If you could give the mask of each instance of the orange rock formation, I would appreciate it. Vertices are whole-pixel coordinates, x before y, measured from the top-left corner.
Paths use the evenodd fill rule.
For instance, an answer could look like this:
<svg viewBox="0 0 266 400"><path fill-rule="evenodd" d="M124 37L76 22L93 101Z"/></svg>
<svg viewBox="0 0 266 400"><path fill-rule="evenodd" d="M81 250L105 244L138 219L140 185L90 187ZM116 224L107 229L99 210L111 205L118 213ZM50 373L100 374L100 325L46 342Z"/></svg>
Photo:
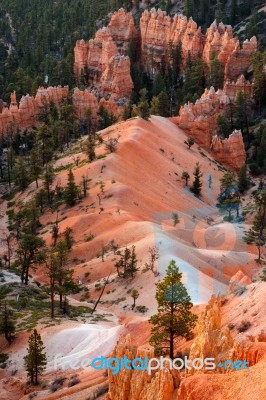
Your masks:
<svg viewBox="0 0 266 400"><path fill-rule="evenodd" d="M210 399L217 400L232 399L228 394L232 389L234 393L239 391L240 386L246 382L249 392L253 385L249 378L265 371L265 358L266 350L265 335L240 341L234 341L228 328L222 328L221 312L222 302L220 296L213 296L199 317L196 329L196 336L190 350L189 359L214 357L217 365L229 359L233 361L240 360L249 362L249 371L239 371L229 368L225 371L218 366L216 370L210 373L204 370L193 370L182 372L167 368L166 363L164 369L148 375L147 371L128 370L124 369L114 376L109 372L109 390L106 400L188 400ZM125 354L130 359L147 356L150 360L154 355L152 348L137 348L132 344L129 335L124 342L119 342L113 352L112 357L122 358ZM257 400L265 397L260 397L265 391L265 387L257 387L259 394L253 398ZM245 386L246 395L242 398L246 400L250 398ZM236 399L241 400L241 395ZM263 382L263 377L259 380Z"/></svg>
<svg viewBox="0 0 266 400"><path fill-rule="evenodd" d="M145 68L151 73L159 68L163 60L167 60L167 56L169 41L176 45L181 42L184 67L188 54L190 54L192 60L201 56L208 65L214 52L224 66L226 79L236 80L242 74L248 70L251 65L251 56L257 49L257 40L253 36L250 41L246 40L241 49L237 36L233 36L232 27L224 25L223 23L218 24L215 20L204 35L201 33L201 29L190 17L189 21L184 15L175 15L172 20L164 11L152 9L151 11L144 11L140 20L141 44L141 57Z"/></svg>
<svg viewBox="0 0 266 400"><path fill-rule="evenodd" d="M228 138L221 140L217 136L213 137L211 147L211 151L215 159L216 159L222 163L226 164L233 168L233 169L237 170L245 163L246 159L246 154L241 131L235 130Z"/></svg>
<svg viewBox="0 0 266 400"><path fill-rule="evenodd" d="M68 87L56 86L58 87L48 87L46 90L42 87L39 88L35 97L27 95L22 97L18 105L15 92L11 94L11 100L10 107L4 107L0 115L0 134L5 135L8 131L8 129L12 129L17 128L21 130L32 128L36 123L36 119L38 115L44 107L49 105L52 101L58 107L62 102L68 95Z"/></svg>
<svg viewBox="0 0 266 400"><path fill-rule="evenodd" d="M118 97L130 96L133 84L130 74L130 62L129 57L124 55L127 49L128 43L136 38L137 34L134 24L132 14L125 12L122 8L116 13L114 13L107 28L103 28L97 31L94 39L89 40L87 43L83 40L77 41L74 51L75 57L74 71L77 78L79 79L83 73L87 76L89 85L94 87L97 92L101 95L108 94L114 94Z"/></svg>
<svg viewBox="0 0 266 400"><path fill-rule="evenodd" d="M239 169L244 163L246 159L245 149L241 132L233 132L228 139L220 140L215 134L217 127L217 118L219 114L224 114L230 105L236 100L237 95L241 90L251 96L253 89L252 85L242 76L235 82L227 81L223 90L219 90L215 92L214 88L206 89L202 96L194 104L188 103L181 107L179 114L176 120L180 128L186 131L188 135L194 138L198 144L208 151L212 152L214 157L219 161L228 165L234 169Z"/></svg>

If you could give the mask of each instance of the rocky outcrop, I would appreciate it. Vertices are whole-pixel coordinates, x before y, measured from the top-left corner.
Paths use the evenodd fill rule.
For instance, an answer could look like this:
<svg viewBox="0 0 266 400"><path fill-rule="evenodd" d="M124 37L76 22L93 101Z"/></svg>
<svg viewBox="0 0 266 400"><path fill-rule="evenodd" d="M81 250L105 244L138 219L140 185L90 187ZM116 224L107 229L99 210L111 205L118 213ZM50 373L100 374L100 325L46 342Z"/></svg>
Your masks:
<svg viewBox="0 0 266 400"><path fill-rule="evenodd" d="M133 17L131 13L126 13L123 9L119 9L117 12L113 13L108 27L112 38L115 42L120 54L126 54L128 48L128 44L132 41L136 41L138 37L138 33L135 27Z"/></svg>
<svg viewBox="0 0 266 400"><path fill-rule="evenodd" d="M256 52L257 48L257 40L254 35L250 40L246 40L243 42L242 49L238 41L235 48L233 52L230 56L225 67L225 77L229 79L234 80L242 74L251 69L252 65L252 60L251 62L252 55Z"/></svg>
<svg viewBox="0 0 266 400"><path fill-rule="evenodd" d="M172 400L174 392L179 385L180 380L178 371L165 369L154 372L154 370L150 376L147 371L130 370L124 369L116 375L112 375L111 370L108 371L109 383L109 391L106 400ZM144 359L147 355L149 359L155 356L152 348L137 349L131 342L130 336L127 336L124 342L118 343L111 357L122 358L126 355L128 359L140 358Z"/></svg>
<svg viewBox="0 0 266 400"><path fill-rule="evenodd" d="M209 152L211 146L213 133L215 132L217 125L217 116L225 111L230 101L228 96L221 90L215 91L213 87L209 89L205 89L205 91L201 98L194 103L196 104L189 103L185 104L179 111L179 115L176 120L180 128L186 131L188 135L193 137L199 145L200 145Z"/></svg>
<svg viewBox="0 0 266 400"><path fill-rule="evenodd" d="M224 66L226 79L235 80L242 74L246 72L252 66L252 55L257 51L257 41L256 37L252 37L250 40L246 40L241 47L237 36L233 36L232 27L221 23L217 24L215 20L211 26L207 29L203 54L203 58L208 64L212 56L214 53Z"/></svg>
<svg viewBox="0 0 266 400"><path fill-rule="evenodd" d="M35 97L27 95L22 97L18 105L16 95L15 92L11 94L11 98L10 107L4 107L0 115L0 135L5 135L9 129L13 130L18 129L22 131L31 128L36 125L37 117L44 107L49 107L50 103L54 103L58 107L68 95L69 88L67 87L56 86L58 87L49 87L45 89L42 86L38 89Z"/></svg>
<svg viewBox="0 0 266 400"><path fill-rule="evenodd" d="M126 96L129 97L133 87L133 83L130 74L130 62L129 57L125 55L129 42L137 37L137 32L135 28L132 15L122 9L114 13L108 26L97 31L94 39L89 40L87 43L83 40L77 41L74 51L75 58L74 71L77 79L80 79L83 74L89 85L99 96L115 94L117 98Z"/></svg>
<svg viewBox="0 0 266 400"><path fill-rule="evenodd" d="M251 284L252 283L251 279L240 270L230 279L230 281L228 287L228 294L239 295L241 295L246 289L247 285Z"/></svg>
<svg viewBox="0 0 266 400"><path fill-rule="evenodd" d="M202 53L204 45L204 38L201 32L201 28L190 18L189 21L184 15L175 15L172 20L164 11L152 9L151 11L144 11L140 20L141 44L141 57L144 68L153 74L159 69L163 61L166 61L168 57L168 51L169 41L176 45L180 42L182 46L183 66L185 63L189 52L192 59L196 58Z"/></svg>
<svg viewBox="0 0 266 400"><path fill-rule="evenodd" d="M224 92L233 103L236 99L239 92L244 92L250 97L254 96L253 95L253 86L249 81L245 79L244 75L241 75L237 80L236 82L228 80L225 83L223 90Z"/></svg>
<svg viewBox="0 0 266 400"><path fill-rule="evenodd" d="M121 55L116 55L111 58L101 77L101 81L100 92L104 94L116 94L117 98L124 97L130 97L131 92L133 88L133 83L129 73L130 69L130 62L129 57Z"/></svg>
<svg viewBox="0 0 266 400"><path fill-rule="evenodd" d="M152 9L151 11L144 11L140 20L141 44L141 57L144 67L152 75L160 69L163 61L169 61L168 56L169 41L176 45L180 43L182 48L183 66L184 67L189 53L192 60L201 57L208 65L214 53L224 66L226 78L232 80L236 79L251 67L251 57L257 49L257 41L254 36L250 41L245 41L241 47L237 36L233 36L232 27L215 21L212 24L208 29L205 35L202 34L201 29L191 18L189 19L182 15L176 15L171 19L164 11Z"/></svg>
<svg viewBox="0 0 266 400"><path fill-rule="evenodd" d="M241 131L235 130L229 137L225 139L221 139L216 136L213 137L211 145L211 152L216 160L227 165L236 170L238 170L245 163L246 159L246 155L245 148Z"/></svg>
<svg viewBox="0 0 266 400"><path fill-rule="evenodd" d="M222 329L221 324L221 298L218 296L213 296L206 307L204 311L200 316L196 328L196 337L190 349L189 359L194 359L198 358L203 359L211 357L211 358L215 358L217 364L231 358L233 343L229 328ZM204 371L192 369L187 373L192 374L201 373Z"/></svg>
<svg viewBox="0 0 266 400"><path fill-rule="evenodd" d="M89 109L91 111L91 115L93 119L97 119L97 113L99 109L99 105L96 97L94 93L90 92L87 90L82 91L77 88L75 88L72 97L72 101L74 106L76 110L77 116L79 119L83 119L86 115L86 113Z"/></svg>

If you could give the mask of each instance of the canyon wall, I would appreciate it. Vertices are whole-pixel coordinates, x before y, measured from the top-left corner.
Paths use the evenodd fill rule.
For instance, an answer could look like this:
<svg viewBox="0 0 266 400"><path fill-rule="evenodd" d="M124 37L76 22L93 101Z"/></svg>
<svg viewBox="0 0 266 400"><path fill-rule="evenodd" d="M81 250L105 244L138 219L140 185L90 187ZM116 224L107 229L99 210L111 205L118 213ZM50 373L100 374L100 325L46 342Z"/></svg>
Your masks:
<svg viewBox="0 0 266 400"><path fill-rule="evenodd" d="M206 150L212 153L215 159L226 164L232 168L237 170L243 165L246 159L246 155L242 136L241 132L233 132L228 139L220 140L215 134L217 130L217 118L219 114L224 114L235 101L239 92L244 92L252 96L253 88L249 82L245 80L244 76L240 76L240 78L235 82L227 80L223 90L219 90L215 92L214 88L206 89L201 98L196 101L195 104L189 103L180 108L179 116L175 119L179 127L185 131L190 136L194 138L196 142Z"/></svg>
<svg viewBox="0 0 266 400"><path fill-rule="evenodd" d="M105 400L202 400L223 400L230 397L223 396L224 379L228 388L232 383L237 385L245 382L248 376L243 376L241 372L250 373L246 371L238 371L230 368L224 369L217 366L220 362L224 363L228 359L233 361L240 360L247 360L250 368L265 360L266 351L265 334L255 338L245 337L241 340L234 341L229 328L222 325L222 298L218 296L213 296L199 317L195 331L195 338L190 348L189 359L215 358L217 367L214 371L198 370L194 369L178 371L170 368L166 360L163 369L154 371L149 375L147 371L122 369L118 374L114 375L108 369L109 391ZM126 355L128 359L140 358L142 359L146 356L150 359L154 357L153 347L147 347L138 348L133 344L129 335L127 337L119 341L111 356L121 359Z"/></svg>
<svg viewBox="0 0 266 400"><path fill-rule="evenodd" d="M213 134L217 127L217 116L225 112L226 108L230 102L229 98L221 89L216 92L213 87L209 89L206 89L201 98L196 101L195 104L189 103L180 108L179 115L176 119L178 125L182 129L190 136L193 137L198 144L208 151L210 150Z"/></svg>
<svg viewBox="0 0 266 400"><path fill-rule="evenodd" d="M0 116L0 135L4 135L10 130L18 129L22 131L29 129L36 125L37 117L44 108L52 102L58 107L68 95L69 90L67 86L64 87L59 86L55 87L49 87L45 89L42 86L38 89L35 97L27 95L23 96L18 105L15 92L11 94L11 101L9 107L3 107Z"/></svg>
<svg viewBox="0 0 266 400"><path fill-rule="evenodd" d="M154 371L153 370L150 376L147 371L129 370L124 368L117 375L112 375L112 371L108 370L109 390L106 400L174 400L173 396L180 383L179 371L174 370L169 370L166 368L162 370ZM132 360L135 358L144 358L146 355L149 359L154 357L154 352L152 348L138 348L132 344L130 336L129 334L126 338L118 343L111 356L120 359L126 355L128 359Z"/></svg>
<svg viewBox="0 0 266 400"><path fill-rule="evenodd" d="M21 131L24 131L37 125L38 116L45 107L49 107L50 103L53 102L58 109L62 103L69 95L69 89L67 86L63 87L59 86L57 87L49 87L45 89L42 87L38 89L35 97L27 95L22 97L19 103L17 101L15 92L11 94L11 101L9 107L2 107L0 114L0 135L6 135L9 129L13 131L17 129ZM75 107L77 118L82 119L86 116L86 112L89 108L92 114L91 115L93 120L97 120L99 108L102 105L111 110L116 115L120 115L122 108L116 105L112 97L104 102L99 102L94 93L87 90L82 91L77 88L75 88L72 97L73 106Z"/></svg>
<svg viewBox="0 0 266 400"><path fill-rule="evenodd" d="M182 15L176 15L171 19L164 11L152 9L151 11L144 11L140 20L141 46L141 57L144 67L149 73L153 74L160 69L163 61L169 61L168 51L169 43L171 41L174 45L181 44L182 52L182 63L184 68L189 53L192 60L201 57L208 65L214 53L224 66L226 79L234 80L247 71L251 66L251 56L257 49L257 41L255 37L245 41L241 47L237 36L233 36L232 27L214 21L205 34L202 34L201 29L191 18L189 19Z"/></svg>
<svg viewBox="0 0 266 400"><path fill-rule="evenodd" d="M131 13L126 13L122 8L118 12L114 13L108 26L97 31L94 39L89 40L87 43L83 40L77 41L74 51L75 60L74 67L74 72L78 80L84 75L91 89L100 96L111 95L115 95L117 99L125 97L129 97L133 88L133 84L130 73L130 62L129 58L126 54L129 42L137 39L137 33Z"/></svg>
<svg viewBox="0 0 266 400"><path fill-rule="evenodd" d="M121 9L113 14L108 26L97 31L95 37L87 42L83 40L77 41L74 51L75 58L74 69L77 80L82 79L86 81L91 91L95 92L98 97L105 97L114 96L114 102L124 97L124 105L130 96L133 87L133 83L130 74L130 60L126 54L130 42L135 43L135 49L140 49L138 56L144 69L153 78L165 62L171 62L169 55L169 42L175 46L180 44L182 49L182 57L181 68L185 67L189 54L193 61L200 56L208 65L214 53L224 66L227 95L231 98L237 89L230 86L230 81L236 80L251 67L251 57L257 48L257 41L255 37L245 41L241 47L237 36L233 36L232 27L214 21L205 34L202 34L201 29L192 19L188 19L182 15L176 15L172 18L164 11L153 9L149 11L145 10L140 18L139 33L135 28L132 14Z"/></svg>
<svg viewBox="0 0 266 400"><path fill-rule="evenodd" d="M241 131L235 130L229 137L222 140L215 135L212 139L211 148L211 153L215 159L224 164L229 165L233 169L237 170L245 163L246 159L246 155L245 148Z"/></svg>

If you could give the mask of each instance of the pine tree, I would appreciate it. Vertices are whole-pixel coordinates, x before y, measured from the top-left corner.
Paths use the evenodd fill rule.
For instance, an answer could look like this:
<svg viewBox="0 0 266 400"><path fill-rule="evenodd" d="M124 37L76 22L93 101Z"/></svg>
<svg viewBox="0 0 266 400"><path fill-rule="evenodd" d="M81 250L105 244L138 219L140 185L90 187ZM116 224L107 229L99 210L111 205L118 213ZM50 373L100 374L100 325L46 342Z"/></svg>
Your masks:
<svg viewBox="0 0 266 400"><path fill-rule="evenodd" d="M224 68L222 64L217 58L214 53L214 55L212 55L210 63L209 82L209 86L213 86L216 91L219 89L221 89L223 87L224 79Z"/></svg>
<svg viewBox="0 0 266 400"><path fill-rule="evenodd" d="M159 101L158 96L154 96L151 101L151 105L150 112L152 115L159 115Z"/></svg>
<svg viewBox="0 0 266 400"><path fill-rule="evenodd" d="M149 104L147 99L146 98L147 94L147 90L148 89L144 88L140 90L140 100L137 107L137 112L140 117L146 120L149 120L150 115Z"/></svg>
<svg viewBox="0 0 266 400"><path fill-rule="evenodd" d="M184 145L185 143L187 145L189 149L193 146L195 142L193 138L191 137L188 138L188 139L184 141Z"/></svg>
<svg viewBox="0 0 266 400"><path fill-rule="evenodd" d="M70 227L66 227L66 228L63 234L64 235L64 239L66 243L68 250L72 250L71 249L74 243L74 237L73 239L72 232L73 232L71 228Z"/></svg>
<svg viewBox="0 0 266 400"><path fill-rule="evenodd" d="M36 183L36 187L38 188L38 179L42 171L42 167L38 149L32 149L32 150L30 154L30 173L31 175L34 179Z"/></svg>
<svg viewBox="0 0 266 400"><path fill-rule="evenodd" d="M125 107L124 109L123 116L123 120L126 121L126 120L131 118L132 117L133 105L132 100L129 100L129 101Z"/></svg>
<svg viewBox="0 0 266 400"><path fill-rule="evenodd" d="M246 164L243 164L240 169L238 173L238 187L240 192L242 193L246 190L248 189L249 185L249 180L247 174L247 168Z"/></svg>
<svg viewBox="0 0 266 400"><path fill-rule="evenodd" d="M194 13L194 0L185 0L185 14L188 18L192 17L193 19Z"/></svg>
<svg viewBox="0 0 266 400"><path fill-rule="evenodd" d="M120 256L120 259L116 261L115 266L117 270L118 276L122 277L124 278L129 276L134 277L135 274L138 270L137 265L138 261L136 256L135 247L136 246L132 246L132 249L125 248L124 252L119 251L117 254Z"/></svg>
<svg viewBox="0 0 266 400"><path fill-rule="evenodd" d="M167 269L165 278L160 282L156 284L156 298L158 305L158 313L154 315L150 318L150 322L153 326L151 330L150 344L155 347L155 355L169 355L172 360L174 358L175 346L178 340L182 338L188 339L190 338L197 319L197 316L191 313L192 304L186 288L181 281L182 277L182 273L180 273L175 261L172 260Z"/></svg>
<svg viewBox="0 0 266 400"><path fill-rule="evenodd" d="M238 0L231 0L231 24L234 25L236 21L237 17L238 9Z"/></svg>
<svg viewBox="0 0 266 400"><path fill-rule="evenodd" d="M95 146L95 141L92 135L90 134L86 143L86 150L88 157L89 161L91 162L96 159Z"/></svg>
<svg viewBox="0 0 266 400"><path fill-rule="evenodd" d="M169 115L169 102L167 94L165 91L162 91L158 96L158 111L160 116L164 117L168 117Z"/></svg>
<svg viewBox="0 0 266 400"><path fill-rule="evenodd" d="M65 201L67 205L71 207L75 205L76 203L77 198L78 194L78 188L76 184L75 183L74 175L72 171L72 169L70 169L68 175L68 180L67 185L64 192Z"/></svg>
<svg viewBox="0 0 266 400"><path fill-rule="evenodd" d="M135 289L133 289L131 293L131 297L133 298L133 302L132 309L134 309L136 304L136 300L139 296L139 292Z"/></svg>
<svg viewBox="0 0 266 400"><path fill-rule="evenodd" d="M18 248L16 252L18 260L19 265L21 269L21 282L27 285L29 277L29 271L30 267L34 267L35 265L40 263L44 261L45 257L44 246L44 240L34 235L24 234L21 238L18 244Z"/></svg>
<svg viewBox="0 0 266 400"><path fill-rule="evenodd" d="M192 185L191 190L196 196L200 196L201 192L202 184L201 180L202 174L201 172L199 163L197 162L193 173L194 177L194 180Z"/></svg>
<svg viewBox="0 0 266 400"><path fill-rule="evenodd" d="M188 182L190 178L190 176L188 172L187 171L183 171L181 178L184 180L185 180L185 185L188 186Z"/></svg>
<svg viewBox="0 0 266 400"><path fill-rule="evenodd" d="M135 249L135 248L134 244L132 247L130 256L127 268L126 269L126 275L128 275L132 277L134 277L134 276L138 270L137 265L138 262Z"/></svg>
<svg viewBox="0 0 266 400"><path fill-rule="evenodd" d="M51 186L54 180L55 175L53 167L49 165L46 165L46 167L44 177L44 187L47 198L49 204L53 203L52 202Z"/></svg>
<svg viewBox="0 0 266 400"><path fill-rule="evenodd" d="M8 308L6 303L5 303L1 311L0 318L0 333L3 334L4 334L6 340L10 343L11 343L14 338L15 326L12 317L12 313L11 309Z"/></svg>
<svg viewBox="0 0 266 400"><path fill-rule="evenodd" d="M217 118L217 134L219 137L223 139L228 137L232 130L231 129L231 124L229 120L223 114L219 114Z"/></svg>
<svg viewBox="0 0 266 400"><path fill-rule="evenodd" d="M247 243L253 243L257 246L258 252L258 262L261 262L262 249L266 243L266 189L264 189L255 195L256 213L251 229L246 233L246 239Z"/></svg>
<svg viewBox="0 0 266 400"><path fill-rule="evenodd" d="M39 376L44 372L47 362L46 355L44 351L45 347L44 346L40 335L35 328L33 332L30 336L28 343L27 354L24 358L24 365L30 379L31 384L38 385L38 380Z"/></svg>
<svg viewBox="0 0 266 400"><path fill-rule="evenodd" d="M27 169L25 163L24 159L21 155L18 159L17 165L16 166L15 177L15 181L21 190L25 190L28 187L29 183L29 178Z"/></svg>

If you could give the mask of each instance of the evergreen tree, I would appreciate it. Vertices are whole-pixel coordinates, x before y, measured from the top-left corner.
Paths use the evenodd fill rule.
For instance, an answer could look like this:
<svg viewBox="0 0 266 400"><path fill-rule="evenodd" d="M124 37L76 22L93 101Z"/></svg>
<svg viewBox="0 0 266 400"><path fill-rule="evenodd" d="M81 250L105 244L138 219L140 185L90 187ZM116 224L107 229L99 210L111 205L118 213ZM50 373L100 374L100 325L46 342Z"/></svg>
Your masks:
<svg viewBox="0 0 266 400"><path fill-rule="evenodd" d="M132 277L132 279L138 270L137 265L138 262L135 249L135 246L133 245L131 250L131 254L130 255L128 264L126 270L126 275L128 275Z"/></svg>
<svg viewBox="0 0 266 400"><path fill-rule="evenodd" d="M244 190L247 190L249 186L249 180L247 174L247 168L246 164L243 164L240 169L238 173L238 185L239 191L242 193L246 191Z"/></svg>
<svg viewBox="0 0 266 400"><path fill-rule="evenodd" d="M154 96L151 101L151 105L150 112L152 115L159 115L159 101L158 96Z"/></svg>
<svg viewBox="0 0 266 400"><path fill-rule="evenodd" d="M46 165L44 176L44 188L49 205L50 204L52 203L52 199L51 186L54 180L55 175L53 167L49 165Z"/></svg>
<svg viewBox="0 0 266 400"><path fill-rule="evenodd" d="M266 105L266 72L264 72L264 66L266 62L266 51L263 52L265 53L260 52L256 52L253 56L253 66L254 74L253 72L254 78L254 97L259 107L259 112L261 113L262 112L262 108Z"/></svg>
<svg viewBox="0 0 266 400"><path fill-rule="evenodd" d="M194 15L194 0L185 0L185 14L188 18L192 17L193 19Z"/></svg>
<svg viewBox="0 0 266 400"><path fill-rule="evenodd" d="M193 146L195 142L193 138L192 137L188 137L188 139L184 141L184 145L185 143L187 145L189 149Z"/></svg>
<svg viewBox="0 0 266 400"><path fill-rule="evenodd" d="M131 297L133 298L133 302L132 309L134 309L136 304L136 300L139 296L139 292L135 289L133 289L131 293Z"/></svg>
<svg viewBox="0 0 266 400"><path fill-rule="evenodd" d="M125 107L124 109L123 116L123 120L126 121L126 120L131 118L132 116L133 109L133 105L132 100L129 100L129 101Z"/></svg>
<svg viewBox="0 0 266 400"><path fill-rule="evenodd" d="M32 149L30 155L30 173L32 177L35 180L36 184L37 189L38 187L38 179L42 171L42 167L38 149L34 148L36 149Z"/></svg>
<svg viewBox="0 0 266 400"><path fill-rule="evenodd" d="M184 180L185 180L185 185L188 186L188 182L190 178L190 176L188 172L187 171L183 171L181 178Z"/></svg>
<svg viewBox="0 0 266 400"><path fill-rule="evenodd" d="M29 277L29 271L30 267L34 267L35 265L40 263L45 260L44 245L45 244L43 239L29 234L23 234L18 244L18 248L16 252L18 260L19 265L21 269L21 282L27 285Z"/></svg>
<svg viewBox="0 0 266 400"><path fill-rule="evenodd" d="M125 277L124 278L129 276L134 277L135 274L138 270L137 265L138 261L136 256L135 247L136 246L132 246L132 249L125 248L124 252L120 251L116 253L120 256L120 259L116 261L115 266L117 270L118 276L123 277Z"/></svg>
<svg viewBox="0 0 266 400"><path fill-rule="evenodd" d="M230 171L227 171L220 180L221 184L221 192L224 191L224 192L229 190L236 182L236 177L234 173Z"/></svg>
<svg viewBox="0 0 266 400"><path fill-rule="evenodd" d="M201 172L199 163L197 162L193 173L194 176L194 180L192 185L191 190L196 196L200 196L202 187L202 183L201 180L202 174Z"/></svg>
<svg viewBox="0 0 266 400"><path fill-rule="evenodd" d="M77 185L75 184L75 180L74 175L72 171L72 169L70 169L68 175L68 180L67 185L64 191L64 196L66 204L71 207L75 205L78 195L78 190L79 192Z"/></svg>
<svg viewBox="0 0 266 400"><path fill-rule="evenodd" d="M71 250L74 243L74 239L72 234L73 232L71 228L70 227L66 227L66 228L63 234L64 235L64 239L66 243L68 250Z"/></svg>
<svg viewBox="0 0 266 400"><path fill-rule="evenodd" d="M238 9L238 1L236 0L231 0L231 24L234 25L236 21L237 17Z"/></svg>
<svg viewBox="0 0 266 400"><path fill-rule="evenodd" d="M211 58L210 64L209 81L209 86L213 86L216 91L223 88L224 78L224 68L222 64L217 58L214 53Z"/></svg>
<svg viewBox="0 0 266 400"><path fill-rule="evenodd" d="M169 355L172 360L175 355L175 346L181 338L190 339L196 322L197 316L191 313L192 304L186 288L181 281L182 277L182 273L180 273L175 261L172 260L167 269L165 278L160 282L156 284L156 298L158 305L158 313L154 315L150 318L150 322L153 326L151 332L150 344L155 347L155 355Z"/></svg>
<svg viewBox="0 0 266 400"><path fill-rule="evenodd" d="M44 346L40 335L35 328L33 332L30 336L28 343L27 354L24 358L24 365L30 379L31 384L38 385L38 380L39 376L43 373L46 367L47 361L46 355L44 351Z"/></svg>
<svg viewBox="0 0 266 400"><path fill-rule="evenodd" d="M223 114L219 114L217 118L217 134L219 137L223 139L228 137L232 130L231 129L231 125L229 120Z"/></svg>
<svg viewBox="0 0 266 400"><path fill-rule="evenodd" d="M137 112L140 117L146 120L149 120L150 115L149 104L147 98L146 99L147 93L148 93L146 88L142 88L140 92L140 100L137 107Z"/></svg>
<svg viewBox="0 0 266 400"><path fill-rule="evenodd" d="M13 341L14 337L15 330L15 326L12 317L12 313L11 309L9 309L6 302L2 308L0 316L0 333L4 335L6 340L10 343Z"/></svg>
<svg viewBox="0 0 266 400"><path fill-rule="evenodd" d="M166 88L164 80L162 74L159 72L156 76L153 83L152 95L155 96L157 96L162 92L166 91Z"/></svg>
<svg viewBox="0 0 266 400"><path fill-rule="evenodd" d="M95 140L93 136L91 135L89 135L86 144L86 150L88 157L89 161L91 162L96 159L95 146Z"/></svg>
<svg viewBox="0 0 266 400"><path fill-rule="evenodd" d="M24 159L21 155L18 159L17 166L16 164L15 178L15 182L19 187L22 190L24 190L28 187L29 183L29 178L27 169L25 163Z"/></svg>
<svg viewBox="0 0 266 400"><path fill-rule="evenodd" d="M158 111L160 116L164 117L168 117L169 115L169 102L167 94L165 91L162 91L158 96Z"/></svg>
<svg viewBox="0 0 266 400"><path fill-rule="evenodd" d="M261 262L262 249L266 243L266 189L264 189L255 195L256 213L251 229L246 233L246 239L247 243L253 243L257 246L258 252L258 262Z"/></svg>

